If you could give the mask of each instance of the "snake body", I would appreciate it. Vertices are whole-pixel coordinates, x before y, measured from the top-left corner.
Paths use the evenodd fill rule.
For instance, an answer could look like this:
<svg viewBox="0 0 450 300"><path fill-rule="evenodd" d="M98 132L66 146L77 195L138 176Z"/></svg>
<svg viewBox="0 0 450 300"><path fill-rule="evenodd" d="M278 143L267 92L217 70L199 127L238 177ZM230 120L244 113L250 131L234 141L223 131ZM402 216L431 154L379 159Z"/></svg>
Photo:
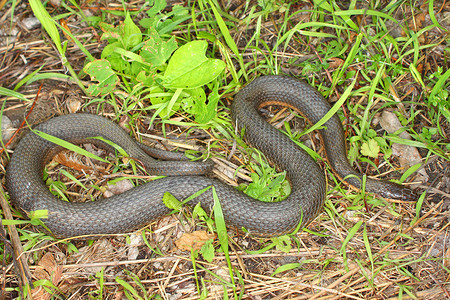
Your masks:
<svg viewBox="0 0 450 300"><path fill-rule="evenodd" d="M43 221L56 237L66 237L90 234L109 234L129 232L145 225L170 212L161 200L165 192L169 192L181 201L202 189L214 186L227 224L248 230L253 233L267 235L278 235L292 231L301 221L304 226L315 218L323 205L326 193L326 181L323 171L307 153L296 145L285 135L268 124L259 114L259 108L268 104L285 105L299 111L313 123L317 122L331 109L326 100L309 85L292 78L280 76L263 76L253 81L237 94L231 108L232 118L238 132L243 131L245 139L252 145L262 151L279 169L284 170L291 185L291 194L283 201L275 203L260 202L218 180L201 175L211 170L212 163L197 164L189 161L158 161L149 156L142 147L116 124L103 117L83 113L60 116L38 125L35 129L62 139L76 143L86 142L87 138L100 136L122 147L129 156L144 164L151 174L168 176L136 187L119 195L91 202L79 203L65 202L52 195L42 179L43 169L50 155L55 152L55 145L32 132L28 133L19 143L7 168L6 183L13 204L25 212L46 209L49 217ZM346 150L343 130L339 119L336 115L327 121L320 131L330 165L339 177L359 189L362 175L353 170L346 159ZM406 199L413 194L411 190L391 182L375 180L367 178L365 189L389 198ZM210 212L214 204L212 189L208 189L190 202L192 206L200 201L204 209ZM110 147L96 139L95 143Z"/></svg>

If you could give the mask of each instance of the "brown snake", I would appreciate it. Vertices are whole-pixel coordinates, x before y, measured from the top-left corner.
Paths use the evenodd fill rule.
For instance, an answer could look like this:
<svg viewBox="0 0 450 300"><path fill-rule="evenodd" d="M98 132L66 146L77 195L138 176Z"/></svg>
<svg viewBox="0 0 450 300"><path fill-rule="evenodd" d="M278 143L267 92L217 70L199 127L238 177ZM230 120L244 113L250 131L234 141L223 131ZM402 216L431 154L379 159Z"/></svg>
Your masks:
<svg viewBox="0 0 450 300"><path fill-rule="evenodd" d="M215 179L200 175L211 171L212 163L208 161L200 164L187 161L158 161L148 155L141 146L116 124L102 117L89 114L71 114L54 118L39 125L36 129L65 140L77 143L86 142L86 138L100 136L122 147L129 156L144 164L150 174L169 176L136 187L122 194L92 202L74 203L62 201L50 193L42 178L42 173L49 156L55 153L55 145L32 132L28 133L19 143L7 168L6 183L13 204L26 212L42 209L48 210L48 218L43 220L55 236L65 237L89 234L107 234L128 232L143 226L170 212L162 201L163 193L170 192L181 201L202 189L214 186L221 204L227 224L246 229L251 232L266 235L278 235L292 231L301 222L305 225L315 218L320 211L326 195L326 181L323 172L311 157L296 145L285 135L268 124L259 114L259 108L269 104L278 104L287 106L300 112L313 124L319 121L330 109L328 102L315 90L307 84L291 78L279 76L264 76L255 80L236 95L231 109L233 122L240 133L243 128L245 140L259 149L280 169L285 171L291 186L291 194L282 202L268 203L255 200ZM359 189L363 175L353 170L347 161L344 134L339 117L335 115L319 130L326 152L327 160L335 173L349 184ZM367 178L365 190L391 199L413 200L414 194L411 190L395 183ZM200 200L205 210L210 211L214 204L212 189L208 190L190 202L193 206ZM94 143L108 147L101 140Z"/></svg>

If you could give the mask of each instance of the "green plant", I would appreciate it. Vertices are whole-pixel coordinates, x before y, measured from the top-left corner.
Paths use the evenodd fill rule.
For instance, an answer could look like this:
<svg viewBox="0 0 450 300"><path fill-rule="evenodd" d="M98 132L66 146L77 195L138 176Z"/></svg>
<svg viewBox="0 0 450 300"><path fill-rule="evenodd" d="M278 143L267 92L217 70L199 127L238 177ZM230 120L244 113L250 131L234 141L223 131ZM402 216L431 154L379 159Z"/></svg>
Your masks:
<svg viewBox="0 0 450 300"><path fill-rule="evenodd" d="M127 277L131 278L132 282L134 283L133 285L121 278L116 276L115 280L117 283L123 287L125 296L129 299L132 300L132 299L145 300L152 299L155 295L150 296L147 292L146 288L144 286L138 276L127 270L124 270L125 274L126 272ZM132 286L132 285L136 286L136 288Z"/></svg>
<svg viewBox="0 0 450 300"><path fill-rule="evenodd" d="M221 75L225 67L225 63L217 59L207 58L205 55L208 45L207 41L190 41L179 48L173 36L169 39L165 39L160 35L166 31L166 27L157 27L158 21L155 17L141 20L141 23L148 27L144 33L134 23L128 13L123 23L116 27L104 23L100 24L104 32L102 39L108 40L108 45L102 50L102 59L93 61L87 64L83 70L97 83L90 86L87 91L94 96L109 94L118 87L120 77L129 93L138 88L143 90L138 94L151 101L152 106L146 109L156 109L156 113L153 118L159 115L162 119L167 119L180 109L194 116L194 121L203 124L214 119L219 98L217 77ZM207 98L204 88L205 84L209 86L211 92ZM171 24L176 20L172 20Z"/></svg>
<svg viewBox="0 0 450 300"><path fill-rule="evenodd" d="M66 67L71 75L72 79L77 83L81 90L85 91L85 87L78 77L76 73L68 61L66 54L67 41L62 43L57 28L57 23L53 20L44 7L41 1L37 0L30 0L29 2L32 10L35 15L39 20L46 31L52 40L60 56L62 64ZM93 59L92 55L85 48L80 42L78 45L83 51L89 59ZM64 31L63 27L58 24L59 27ZM66 30L65 32L70 35Z"/></svg>

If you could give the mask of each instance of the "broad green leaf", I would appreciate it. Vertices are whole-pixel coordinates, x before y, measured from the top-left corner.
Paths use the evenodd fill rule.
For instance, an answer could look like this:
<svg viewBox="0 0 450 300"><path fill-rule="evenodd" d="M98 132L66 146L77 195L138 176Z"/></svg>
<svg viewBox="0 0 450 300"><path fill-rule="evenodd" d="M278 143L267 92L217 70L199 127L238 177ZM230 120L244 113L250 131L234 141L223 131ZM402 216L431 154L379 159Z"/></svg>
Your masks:
<svg viewBox="0 0 450 300"><path fill-rule="evenodd" d="M132 49L140 43L141 43L142 39L142 35L140 30L138 26L134 23L129 14L128 12L124 21L120 26L120 34L123 41L124 48L128 50Z"/></svg>
<svg viewBox="0 0 450 300"><path fill-rule="evenodd" d="M111 24L103 22L100 22L99 25L103 33L101 37L101 40L109 40L109 43L112 43L120 38L119 28L118 28Z"/></svg>
<svg viewBox="0 0 450 300"><path fill-rule="evenodd" d="M162 66L167 61L178 46L174 36L167 41L163 41L155 30L151 28L149 31L149 38L144 44L140 53L144 61L156 67Z"/></svg>
<svg viewBox="0 0 450 300"><path fill-rule="evenodd" d="M168 88L196 88L204 85L210 82L219 76L225 68L225 63L220 60L206 57L205 55L208 45L207 41L193 41L186 44L181 47L175 52L170 60L163 78L163 85Z"/></svg>
<svg viewBox="0 0 450 300"><path fill-rule="evenodd" d="M151 8L146 12L149 17L153 17L157 14L161 12L167 5L166 0L148 0L149 4Z"/></svg>
<svg viewBox="0 0 450 300"><path fill-rule="evenodd" d="M178 211L182 208L182 203L174 196L170 193L169 192L165 192L163 196L162 200L166 207L167 207L170 209L172 209Z"/></svg>
<svg viewBox="0 0 450 300"><path fill-rule="evenodd" d="M291 242L291 238L289 236L285 235L283 235L283 236L271 238L272 241L275 245L277 249L286 253L288 253L292 248Z"/></svg>
<svg viewBox="0 0 450 300"><path fill-rule="evenodd" d="M119 83L119 79L112 69L109 61L102 59L100 60L96 60L87 64L84 68L84 72L90 75L93 81L98 81L98 83L90 85L87 90L91 95L96 96L100 94L105 95L113 91Z"/></svg>
<svg viewBox="0 0 450 300"><path fill-rule="evenodd" d="M378 144L374 139L370 139L368 142L364 142L361 147L361 153L362 155L374 158L377 158L380 151L380 148Z"/></svg>
<svg viewBox="0 0 450 300"><path fill-rule="evenodd" d="M105 46L105 47L102 52L101 57L103 59L105 59L109 61L111 65L112 69L117 70L115 71L121 72L129 68L129 62L123 59L121 55L116 49L123 49L122 47L122 43L118 41L117 41Z"/></svg>
<svg viewBox="0 0 450 300"><path fill-rule="evenodd" d="M139 72L136 77L136 80L143 83L144 85L149 87L152 86L154 81L153 78L156 73L157 72L147 72L144 70L143 70Z"/></svg>
<svg viewBox="0 0 450 300"><path fill-rule="evenodd" d="M213 239L211 239L205 242L200 251L203 257L207 262L211 263L213 260L215 256L214 246L212 245Z"/></svg>
<svg viewBox="0 0 450 300"><path fill-rule="evenodd" d="M187 112L195 116L195 122L202 124L208 123L211 120L216 116L216 110L219 99L220 98L217 91L217 84L214 89L210 94L208 98L208 103L206 103L206 95L203 88L198 88L186 90L186 91L190 96L182 100L182 108Z"/></svg>

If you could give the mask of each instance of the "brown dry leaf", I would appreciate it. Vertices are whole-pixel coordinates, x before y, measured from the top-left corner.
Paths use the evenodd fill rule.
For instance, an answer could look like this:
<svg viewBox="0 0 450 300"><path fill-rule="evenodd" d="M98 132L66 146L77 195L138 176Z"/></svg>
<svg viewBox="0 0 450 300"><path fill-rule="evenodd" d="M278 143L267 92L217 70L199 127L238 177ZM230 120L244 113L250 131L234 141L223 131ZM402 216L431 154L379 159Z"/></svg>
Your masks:
<svg viewBox="0 0 450 300"><path fill-rule="evenodd" d="M66 104L68 109L69 109L70 113L75 113L79 111L81 107L81 103L82 104L80 100L74 97L70 97Z"/></svg>
<svg viewBox="0 0 450 300"><path fill-rule="evenodd" d="M418 64L417 67L417 71L420 73L424 72L423 71L423 64Z"/></svg>
<svg viewBox="0 0 450 300"><path fill-rule="evenodd" d="M48 252L41 258L34 272L34 276L38 279L42 280L43 279L51 281L54 286L59 286L57 285L61 282L63 267L57 264L52 253ZM44 300L50 299L53 296L41 287L37 287L32 290L33 299Z"/></svg>
<svg viewBox="0 0 450 300"><path fill-rule="evenodd" d="M425 15L424 13L420 13L416 15L415 15L413 19L412 17L408 23L409 27L409 28L413 29L416 32L422 29L422 25L425 20Z"/></svg>
<svg viewBox="0 0 450 300"><path fill-rule="evenodd" d="M417 32L423 28L423 24L425 20L426 15L423 12L416 15L411 18L410 19L407 24L408 28L414 31L415 32ZM425 41L423 35L421 35L420 37L419 35L419 40L421 43ZM406 34L403 29L401 32L402 36L406 36L408 34Z"/></svg>
<svg viewBox="0 0 450 300"><path fill-rule="evenodd" d="M199 230L201 231L195 231L191 233L184 233L181 237L181 238L176 241L175 242L176 247L184 251L190 251L191 249L199 251L201 248L205 243L207 241L211 239L216 238L216 234L210 234L203 230Z"/></svg>
<svg viewBox="0 0 450 300"><path fill-rule="evenodd" d="M70 155L71 151L63 150L56 155L54 156L53 161L57 162L60 164L78 171L82 171L90 173L94 172L93 171L91 167L87 166L80 161L76 155Z"/></svg>
<svg viewBox="0 0 450 300"><path fill-rule="evenodd" d="M71 33L72 35L72 33L65 19L61 19L60 22L60 24L66 31L63 30L63 33L67 40L70 40L68 41L73 42L73 40L69 34L67 34L67 32Z"/></svg>
<svg viewBox="0 0 450 300"><path fill-rule="evenodd" d="M344 64L344 60L339 58L331 58L327 60L330 61L329 66L330 68L334 69L339 67L343 65Z"/></svg>

